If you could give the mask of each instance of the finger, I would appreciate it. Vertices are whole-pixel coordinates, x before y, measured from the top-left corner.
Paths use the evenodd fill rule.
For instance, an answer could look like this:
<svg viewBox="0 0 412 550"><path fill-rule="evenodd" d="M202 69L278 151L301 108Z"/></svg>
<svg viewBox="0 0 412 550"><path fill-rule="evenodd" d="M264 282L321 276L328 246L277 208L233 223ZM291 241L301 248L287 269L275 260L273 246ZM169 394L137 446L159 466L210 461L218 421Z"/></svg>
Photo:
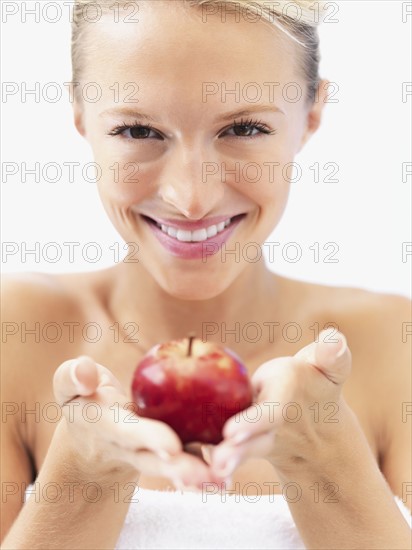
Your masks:
<svg viewBox="0 0 412 550"><path fill-rule="evenodd" d="M229 418L225 423L222 429L224 439L234 439L233 443L240 443L259 432L272 428L280 422L283 403L285 396L293 395L297 379L292 357L278 357L262 364L255 372L251 378L251 382L257 397L250 406Z"/></svg>
<svg viewBox="0 0 412 550"><path fill-rule="evenodd" d="M163 475L175 481L179 486L194 486L198 487L205 482L214 482L216 480L209 468L204 462L203 460L185 453L182 453L169 462L162 465Z"/></svg>
<svg viewBox="0 0 412 550"><path fill-rule="evenodd" d="M104 432L105 436L109 441L114 442L124 449L132 450L136 451L141 450L149 450L153 452L158 453L160 457L168 459L182 452L182 444L180 439L176 433L166 424L158 420L143 418L120 407L116 412L116 420L114 423L111 409L104 409L103 416L105 421Z"/></svg>
<svg viewBox="0 0 412 550"><path fill-rule="evenodd" d="M123 387L120 382L109 369L95 362L99 376L99 386L98 384L99 389L104 387L108 387L112 388L126 397L127 395Z"/></svg>
<svg viewBox="0 0 412 550"><path fill-rule="evenodd" d="M326 378L336 385L342 385L350 374L352 362L351 354L344 335L332 327L322 331L319 335L319 341L311 343L300 350L294 357L298 359L301 359L317 368Z"/></svg>
<svg viewBox="0 0 412 550"><path fill-rule="evenodd" d="M233 417L229 418L223 427L222 432L225 439L215 448L222 448L227 444L237 446L249 441L258 435L266 432L276 430L284 421L283 413L285 404L273 399L255 403L241 412L237 418ZM274 390L272 395L276 395Z"/></svg>
<svg viewBox="0 0 412 550"><path fill-rule="evenodd" d="M202 456L204 461L209 465L211 464L212 460L212 453L214 446L210 444L203 444L201 447Z"/></svg>
<svg viewBox="0 0 412 550"><path fill-rule="evenodd" d="M92 359L87 356L82 356L76 359L67 361L61 364L57 369L53 378L53 389L56 400L61 406L80 395L85 396L93 394L95 392L99 382L99 378L96 364Z"/></svg>
<svg viewBox="0 0 412 550"><path fill-rule="evenodd" d="M162 467L163 475L173 480L181 486L192 486L201 487L204 482L215 482L219 481L202 459L193 456L186 453L182 453L170 461L163 464Z"/></svg>
<svg viewBox="0 0 412 550"><path fill-rule="evenodd" d="M274 430L270 430L259 434L249 439L244 444L234 445L228 443L222 444L214 449L212 455L211 468L215 475L225 478L231 476L238 466L248 458L265 458L273 449L275 434Z"/></svg>
<svg viewBox="0 0 412 550"><path fill-rule="evenodd" d="M192 443L188 443L183 446L185 452L194 456L197 456L198 458L202 458L202 454L201 445L199 442L190 442Z"/></svg>
<svg viewBox="0 0 412 550"><path fill-rule="evenodd" d="M146 475L153 476L161 476L172 480L177 487L192 486L201 487L202 483L209 482L217 482L216 478L207 466L199 459L183 452L169 459L160 458L156 453L146 450L136 450L138 451L125 450L122 454L122 459L128 462L138 470Z"/></svg>
<svg viewBox="0 0 412 550"><path fill-rule="evenodd" d="M96 390L104 387L113 389L119 394L126 397L126 392L118 380L109 369L97 363L91 358L87 356L82 356L65 362L56 370L53 381L53 385L55 396L61 405L70 401L75 397L92 395Z"/></svg>
<svg viewBox="0 0 412 550"><path fill-rule="evenodd" d="M344 337L332 329L337 341L329 343L331 331L321 331L318 344L313 342L301 350L293 357L280 357L269 361L261 365L252 376L252 383L257 393L256 401L251 406L228 419L223 428L223 435L226 440L231 439L233 443L240 443L256 435L281 425L283 420L282 410L291 401L295 401L298 395L302 399L307 399L312 393L319 399L323 399L329 396L332 398L339 383L343 383L350 371L351 365L351 356ZM313 379L313 366L317 375Z"/></svg>
<svg viewBox="0 0 412 550"><path fill-rule="evenodd" d="M255 396L256 396L255 401L265 399L268 388L273 380L276 386L278 394L288 389L291 385L291 376L293 372L293 357L285 357L278 357L262 364L255 372L252 376L251 380Z"/></svg>
<svg viewBox="0 0 412 550"><path fill-rule="evenodd" d="M75 406L69 412L65 411L71 407L67 402L63 405L63 409L70 417L70 422L80 427L88 429L93 437L97 437L107 444L119 448L121 452L127 451L148 450L156 454L163 459L168 459L182 452L182 443L177 434L166 424L161 421L140 417L133 411L129 409L127 399L121 394L116 393L115 389L104 387L98 400L93 401L88 398L77 396ZM110 391L109 400L104 394Z"/></svg>

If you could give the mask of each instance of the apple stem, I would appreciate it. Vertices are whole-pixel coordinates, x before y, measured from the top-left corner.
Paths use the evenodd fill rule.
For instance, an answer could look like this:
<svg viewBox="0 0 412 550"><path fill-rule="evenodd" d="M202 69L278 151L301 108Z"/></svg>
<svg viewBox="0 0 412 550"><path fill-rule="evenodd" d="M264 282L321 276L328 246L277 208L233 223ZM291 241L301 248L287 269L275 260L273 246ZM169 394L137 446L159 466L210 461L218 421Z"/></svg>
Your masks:
<svg viewBox="0 0 412 550"><path fill-rule="evenodd" d="M193 341L195 337L195 335L194 333L190 333L188 337L189 339L188 347L188 351L187 356L191 356L192 346Z"/></svg>

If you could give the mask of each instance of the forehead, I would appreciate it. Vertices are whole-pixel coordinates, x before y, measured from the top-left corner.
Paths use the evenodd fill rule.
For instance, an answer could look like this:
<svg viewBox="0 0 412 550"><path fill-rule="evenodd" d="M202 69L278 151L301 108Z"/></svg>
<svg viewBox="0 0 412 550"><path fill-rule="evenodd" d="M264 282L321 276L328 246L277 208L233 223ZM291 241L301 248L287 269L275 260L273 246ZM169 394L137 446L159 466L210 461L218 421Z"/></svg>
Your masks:
<svg viewBox="0 0 412 550"><path fill-rule="evenodd" d="M162 86L191 90L198 89L206 82L226 83L228 88L238 83L242 86L254 81L262 86L264 82L285 82L299 81L296 58L296 45L274 26L260 20L253 22L243 17L238 18L228 12L224 18L221 11L214 14L205 13L204 6L189 6L183 2L156 0L156 2L136 2L137 10L128 22L120 6L119 21L115 20L115 12L109 11L97 24L87 24L86 36L87 46L84 50L84 75L87 80L127 82L136 81L145 89Z"/></svg>

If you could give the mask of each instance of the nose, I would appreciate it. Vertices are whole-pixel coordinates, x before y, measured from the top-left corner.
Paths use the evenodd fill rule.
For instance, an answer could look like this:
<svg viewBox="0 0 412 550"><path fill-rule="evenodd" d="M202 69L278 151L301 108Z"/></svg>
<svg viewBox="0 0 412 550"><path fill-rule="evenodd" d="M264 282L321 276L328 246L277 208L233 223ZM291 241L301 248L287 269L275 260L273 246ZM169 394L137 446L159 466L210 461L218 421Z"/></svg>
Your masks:
<svg viewBox="0 0 412 550"><path fill-rule="evenodd" d="M158 193L162 200L171 205L188 219L195 220L201 219L211 212L216 211L224 196L225 187L218 176L211 177L206 168L217 163L212 163L208 160L204 150L200 147L188 147L183 145L171 152L170 157L161 173L158 188Z"/></svg>

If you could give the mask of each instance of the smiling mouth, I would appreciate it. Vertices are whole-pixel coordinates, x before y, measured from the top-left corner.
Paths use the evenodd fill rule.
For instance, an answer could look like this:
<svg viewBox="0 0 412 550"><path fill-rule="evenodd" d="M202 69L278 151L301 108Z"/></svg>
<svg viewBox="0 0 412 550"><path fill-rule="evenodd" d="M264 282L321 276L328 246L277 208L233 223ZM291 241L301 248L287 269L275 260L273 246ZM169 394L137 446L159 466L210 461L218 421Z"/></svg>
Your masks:
<svg viewBox="0 0 412 550"><path fill-rule="evenodd" d="M204 228L191 231L187 229L180 229L162 224L159 223L155 220L145 215L141 214L141 217L148 223L156 227L170 237L178 241L188 243L192 242L196 243L205 241L223 232L234 223L247 215L245 214L239 214L219 223Z"/></svg>

